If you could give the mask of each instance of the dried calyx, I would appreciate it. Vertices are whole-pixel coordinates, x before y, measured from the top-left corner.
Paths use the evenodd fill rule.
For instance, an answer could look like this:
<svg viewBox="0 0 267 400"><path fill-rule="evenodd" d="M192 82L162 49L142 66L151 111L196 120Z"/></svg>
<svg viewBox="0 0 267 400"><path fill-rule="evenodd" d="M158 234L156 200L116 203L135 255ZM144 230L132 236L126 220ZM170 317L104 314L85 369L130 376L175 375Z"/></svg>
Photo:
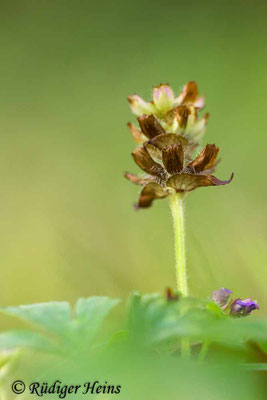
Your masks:
<svg viewBox="0 0 267 400"><path fill-rule="evenodd" d="M218 305L223 308L226 308L229 303L229 300L232 293L232 291L225 288L221 288L212 292L212 300Z"/></svg>
<svg viewBox="0 0 267 400"><path fill-rule="evenodd" d="M228 184L233 178L233 173L227 181L220 180L211 173L215 170L219 148L213 144L207 145L205 147L194 160L191 160L184 138L176 134L161 134L146 142L142 147L137 147L132 153L135 163L147 174L143 177L128 173L125 174L126 178L136 184L143 186L138 203L139 208L149 207L155 199L164 198L175 193L187 193L199 187L210 186L218 186Z"/></svg>

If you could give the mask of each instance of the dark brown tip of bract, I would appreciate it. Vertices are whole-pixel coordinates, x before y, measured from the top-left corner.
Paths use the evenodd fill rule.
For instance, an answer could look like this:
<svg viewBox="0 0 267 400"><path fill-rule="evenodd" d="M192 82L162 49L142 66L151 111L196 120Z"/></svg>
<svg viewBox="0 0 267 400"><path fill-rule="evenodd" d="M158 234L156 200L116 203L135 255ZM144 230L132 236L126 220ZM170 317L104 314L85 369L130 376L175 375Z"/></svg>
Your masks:
<svg viewBox="0 0 267 400"><path fill-rule="evenodd" d="M157 89L163 86L170 86L169 83L161 83L157 86L154 86L152 87Z"/></svg>
<svg viewBox="0 0 267 400"><path fill-rule="evenodd" d="M169 301L178 301L179 299L179 297L177 293L173 292L172 288L168 287L167 287L165 292L166 300Z"/></svg>
<svg viewBox="0 0 267 400"><path fill-rule="evenodd" d="M235 174L234 173L233 171L232 173L229 180L228 181L229 184L233 179Z"/></svg>

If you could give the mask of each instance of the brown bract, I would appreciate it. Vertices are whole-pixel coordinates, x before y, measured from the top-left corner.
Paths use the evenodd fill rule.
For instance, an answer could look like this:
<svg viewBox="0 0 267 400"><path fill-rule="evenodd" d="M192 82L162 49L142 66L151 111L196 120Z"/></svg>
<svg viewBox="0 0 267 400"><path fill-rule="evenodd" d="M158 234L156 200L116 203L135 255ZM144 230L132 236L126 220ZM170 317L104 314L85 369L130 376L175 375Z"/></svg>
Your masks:
<svg viewBox="0 0 267 400"><path fill-rule="evenodd" d="M181 93L178 98L178 102L181 104L193 105L198 108L202 108L204 105L204 97L199 97L198 92L198 88L196 82L192 81L189 81L184 87Z"/></svg>
<svg viewBox="0 0 267 400"><path fill-rule="evenodd" d="M148 174L145 179L133 174L125 174L126 178L136 184L143 186L140 195L137 207L142 208L148 207L152 204L153 200L163 198L175 193L187 193L199 187L212 186L220 186L230 183L233 178L233 173L229 179L224 181L210 174L215 170L219 148L213 144L208 144L205 147L194 160L188 160L187 156L185 138L176 134L160 134L149 140L141 147L136 148L132 153L135 163Z"/></svg>
<svg viewBox="0 0 267 400"><path fill-rule="evenodd" d="M140 128L140 129L136 128L133 124L129 123L128 122L128 126L136 143L140 144L144 143L147 139L151 139L161 134L165 133L165 131L158 121L155 116L151 114L151 115L142 114L142 115L138 117L138 121Z"/></svg>
<svg viewBox="0 0 267 400"><path fill-rule="evenodd" d="M154 115L146 115L144 114L137 118L142 132L147 138L151 139L161 134L166 133Z"/></svg>

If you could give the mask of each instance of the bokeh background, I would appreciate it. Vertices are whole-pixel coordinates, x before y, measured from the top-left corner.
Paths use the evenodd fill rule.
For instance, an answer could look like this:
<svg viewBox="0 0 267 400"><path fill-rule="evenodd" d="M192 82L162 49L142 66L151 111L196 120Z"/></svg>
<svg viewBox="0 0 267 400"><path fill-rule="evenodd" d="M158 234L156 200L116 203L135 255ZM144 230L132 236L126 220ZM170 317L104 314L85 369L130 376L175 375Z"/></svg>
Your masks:
<svg viewBox="0 0 267 400"><path fill-rule="evenodd" d="M267 275L266 172L267 118L267 2L258 0L195 1L141 0L130 1L54 0L15 0L1 1L0 30L1 61L0 66L1 87L0 94L0 160L1 182L0 211L0 257L1 279L0 302L1 306L53 300L67 300L74 302L78 297L99 294L126 297L133 289L144 292L163 291L165 287L175 285L172 225L167 200L156 201L152 209L136 212L131 208L138 195L138 189L123 178L124 170L138 171L130 155L134 145L126 126L127 121L134 121L126 100L128 94L137 93L150 100L152 85L169 82L177 93L188 80L196 80L206 100L206 110L211 113L204 142L217 143L223 159L217 170L217 177L226 180L234 170L235 178L230 186L195 190L188 198L186 209L188 266L190 273L190 292L197 296L207 297L212 290L224 286L233 290L236 297L254 297L262 307L257 316L267 314L266 282ZM6 323L1 317L1 327Z"/></svg>

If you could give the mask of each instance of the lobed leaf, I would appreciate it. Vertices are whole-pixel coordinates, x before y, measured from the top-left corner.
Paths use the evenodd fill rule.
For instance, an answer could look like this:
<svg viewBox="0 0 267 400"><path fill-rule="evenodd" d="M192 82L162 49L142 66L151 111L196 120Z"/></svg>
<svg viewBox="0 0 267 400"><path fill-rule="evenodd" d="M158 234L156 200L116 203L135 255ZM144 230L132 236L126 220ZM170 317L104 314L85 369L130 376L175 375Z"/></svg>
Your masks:
<svg viewBox="0 0 267 400"><path fill-rule="evenodd" d="M4 332L0 334L0 350L7 350L20 348L37 349L43 351L54 351L56 347L54 343L46 338L42 335L35 332L24 330L15 330L13 331Z"/></svg>
<svg viewBox="0 0 267 400"><path fill-rule="evenodd" d="M5 314L17 317L27 322L35 325L46 330L46 331L58 334L60 335L63 331L69 328L71 321L71 309L69 303L65 302L51 302L47 303L41 303L28 305L12 306L1 308L0 311Z"/></svg>

